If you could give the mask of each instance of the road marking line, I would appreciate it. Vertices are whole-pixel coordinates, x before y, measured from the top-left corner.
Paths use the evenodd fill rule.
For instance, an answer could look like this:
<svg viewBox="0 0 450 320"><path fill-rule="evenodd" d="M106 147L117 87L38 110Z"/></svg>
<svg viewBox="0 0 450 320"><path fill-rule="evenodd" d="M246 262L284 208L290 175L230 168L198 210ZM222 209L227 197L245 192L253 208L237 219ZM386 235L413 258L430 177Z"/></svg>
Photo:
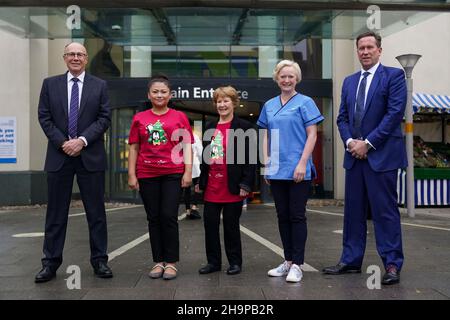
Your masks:
<svg viewBox="0 0 450 320"><path fill-rule="evenodd" d="M310 209L307 208L306 210L312 212L314 212L324 214L336 216L344 216L344 214L340 213L335 213L323 211Z"/></svg>
<svg viewBox="0 0 450 320"><path fill-rule="evenodd" d="M245 234L251 238L265 246L280 256L284 258L284 253L281 248L262 237L247 228L240 225L240 230ZM149 234L147 233L115 250L108 254L110 261L126 252L127 251L135 247L141 243L149 238ZM301 267L302 270L305 271L317 272L318 270L308 264L304 263ZM178 217L178 220L183 220L187 215L183 214Z"/></svg>
<svg viewBox="0 0 450 320"><path fill-rule="evenodd" d="M424 225L408 223L400 223L403 225L415 227L425 228L438 230L449 231L450 231L450 229L449 228L437 227Z"/></svg>
<svg viewBox="0 0 450 320"><path fill-rule="evenodd" d="M115 250L108 254L109 258L109 262L110 261L126 252L126 251L130 250L148 239L149 239L149 234L147 231L147 233L132 241ZM177 220L183 220L186 216L185 212L177 218L179 219ZM136 207L138 206L134 206L132 207Z"/></svg>
<svg viewBox="0 0 450 320"><path fill-rule="evenodd" d="M131 209L139 207L143 207L143 205L132 205L130 206L115 208L106 209L105 212L110 212L120 210L127 209ZM87 213L85 212L80 212L82 213L70 214L69 213L69 217L73 217L85 215Z"/></svg>
<svg viewBox="0 0 450 320"><path fill-rule="evenodd" d="M268 248L284 259L284 254L283 249L260 236L254 232L245 227L241 225L240 226L240 230L245 234L256 241ZM303 271L308 271L317 272L318 270L306 263L300 266Z"/></svg>
<svg viewBox="0 0 450 320"><path fill-rule="evenodd" d="M446 231L450 231L450 228L437 227L433 226L424 225L418 224L409 223L405 222L401 222L401 225L409 226L414 227L430 229ZM336 213L332 213L324 211L317 210L307 209L307 211L313 212L330 215L339 216L344 216L344 214Z"/></svg>
<svg viewBox="0 0 450 320"><path fill-rule="evenodd" d="M36 237L40 237L44 236L44 232L35 232L33 233L24 233L16 234L12 235L12 237L19 238L25 238Z"/></svg>
<svg viewBox="0 0 450 320"><path fill-rule="evenodd" d="M149 239L149 234L147 231L147 233L132 241L115 250L108 254L109 258L108 260L110 261L126 252L127 251L135 247L144 241L147 241L145 240Z"/></svg>

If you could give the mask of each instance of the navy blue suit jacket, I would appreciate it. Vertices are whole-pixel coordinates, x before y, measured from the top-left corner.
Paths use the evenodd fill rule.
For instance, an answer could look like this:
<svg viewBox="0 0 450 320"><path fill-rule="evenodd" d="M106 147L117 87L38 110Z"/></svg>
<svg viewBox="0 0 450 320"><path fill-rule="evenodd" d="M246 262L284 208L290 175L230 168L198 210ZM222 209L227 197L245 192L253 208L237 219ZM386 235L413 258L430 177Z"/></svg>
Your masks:
<svg viewBox="0 0 450 320"><path fill-rule="evenodd" d="M407 162L404 138L401 128L401 123L405 112L407 93L404 73L401 69L384 66L380 64L374 75L366 98L366 102L362 120L361 128L363 139L368 139L375 149L371 149L367 154L370 167L377 172L383 172L406 167ZM356 135L353 124L357 89L361 72L357 72L345 78L342 87L341 102L337 122L340 135L344 143L350 138L356 139L361 138ZM345 169L351 169L356 160L349 152L345 152L343 165Z"/></svg>
<svg viewBox="0 0 450 320"><path fill-rule="evenodd" d="M80 105L78 116L78 136L84 136L89 144L81 150L81 157L84 167L89 171L104 171L107 166L106 154L104 144L104 135L110 124L110 109L106 81L93 76L86 73L84 80ZM67 156L62 150L61 146L68 138L68 105L67 72L65 74L47 78L43 81L38 108L38 116L40 124L49 141L47 148L47 152L44 170L50 172L54 172L60 170Z"/></svg>

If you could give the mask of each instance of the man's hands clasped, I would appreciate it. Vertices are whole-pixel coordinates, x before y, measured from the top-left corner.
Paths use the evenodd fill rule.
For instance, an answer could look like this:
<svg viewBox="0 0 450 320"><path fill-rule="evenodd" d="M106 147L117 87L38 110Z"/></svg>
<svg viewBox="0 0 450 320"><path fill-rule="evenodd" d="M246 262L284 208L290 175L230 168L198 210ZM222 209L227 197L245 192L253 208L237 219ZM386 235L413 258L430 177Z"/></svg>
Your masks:
<svg viewBox="0 0 450 320"><path fill-rule="evenodd" d="M84 146L84 141L78 138L74 138L76 139L71 139L63 143L62 148L63 151L68 155L72 157L74 157L79 156L81 151Z"/></svg>
<svg viewBox="0 0 450 320"><path fill-rule="evenodd" d="M353 139L348 145L348 150L352 155L354 157L357 159L367 159L368 148L364 140L359 140Z"/></svg>

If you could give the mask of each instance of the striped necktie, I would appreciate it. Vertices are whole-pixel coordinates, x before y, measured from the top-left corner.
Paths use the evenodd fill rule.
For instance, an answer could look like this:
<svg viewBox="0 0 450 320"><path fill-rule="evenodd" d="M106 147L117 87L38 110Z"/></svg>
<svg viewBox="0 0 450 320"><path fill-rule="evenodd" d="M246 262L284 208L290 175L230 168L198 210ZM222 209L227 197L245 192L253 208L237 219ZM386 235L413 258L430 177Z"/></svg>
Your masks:
<svg viewBox="0 0 450 320"><path fill-rule="evenodd" d="M370 72L364 72L363 74L363 78L361 81L357 95L355 112L354 119L354 127L358 136L358 138L362 138L361 127L362 117L364 113L365 103L365 95L367 79L367 76L370 75Z"/></svg>
<svg viewBox="0 0 450 320"><path fill-rule="evenodd" d="M78 118L79 100L79 90L78 83L76 83L80 80L77 78L72 78L73 84L71 93L70 106L69 112L68 131L70 138L76 138L77 136L77 122Z"/></svg>

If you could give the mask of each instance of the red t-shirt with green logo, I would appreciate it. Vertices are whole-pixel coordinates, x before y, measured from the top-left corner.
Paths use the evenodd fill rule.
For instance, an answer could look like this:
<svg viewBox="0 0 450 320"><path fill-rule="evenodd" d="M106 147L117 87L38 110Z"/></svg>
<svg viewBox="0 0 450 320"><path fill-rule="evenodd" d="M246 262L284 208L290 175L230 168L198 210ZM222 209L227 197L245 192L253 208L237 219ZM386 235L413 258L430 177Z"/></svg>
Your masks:
<svg viewBox="0 0 450 320"><path fill-rule="evenodd" d="M194 140L191 128L188 120L185 114L179 111L170 108L165 114L157 115L150 109L134 115L130 130L128 144L139 144L139 151L136 166L136 175L138 179L143 178L148 178L171 174L184 173L184 165L182 147L181 142L192 144Z"/></svg>
<svg viewBox="0 0 450 320"><path fill-rule="evenodd" d="M210 150L211 153L210 158L211 163L209 167L208 178L207 184L204 196L204 200L209 202L226 203L242 201L245 197L241 197L230 193L228 187L228 177L226 159L227 131L231 126L231 122L221 124L217 124L216 130L211 141Z"/></svg>

